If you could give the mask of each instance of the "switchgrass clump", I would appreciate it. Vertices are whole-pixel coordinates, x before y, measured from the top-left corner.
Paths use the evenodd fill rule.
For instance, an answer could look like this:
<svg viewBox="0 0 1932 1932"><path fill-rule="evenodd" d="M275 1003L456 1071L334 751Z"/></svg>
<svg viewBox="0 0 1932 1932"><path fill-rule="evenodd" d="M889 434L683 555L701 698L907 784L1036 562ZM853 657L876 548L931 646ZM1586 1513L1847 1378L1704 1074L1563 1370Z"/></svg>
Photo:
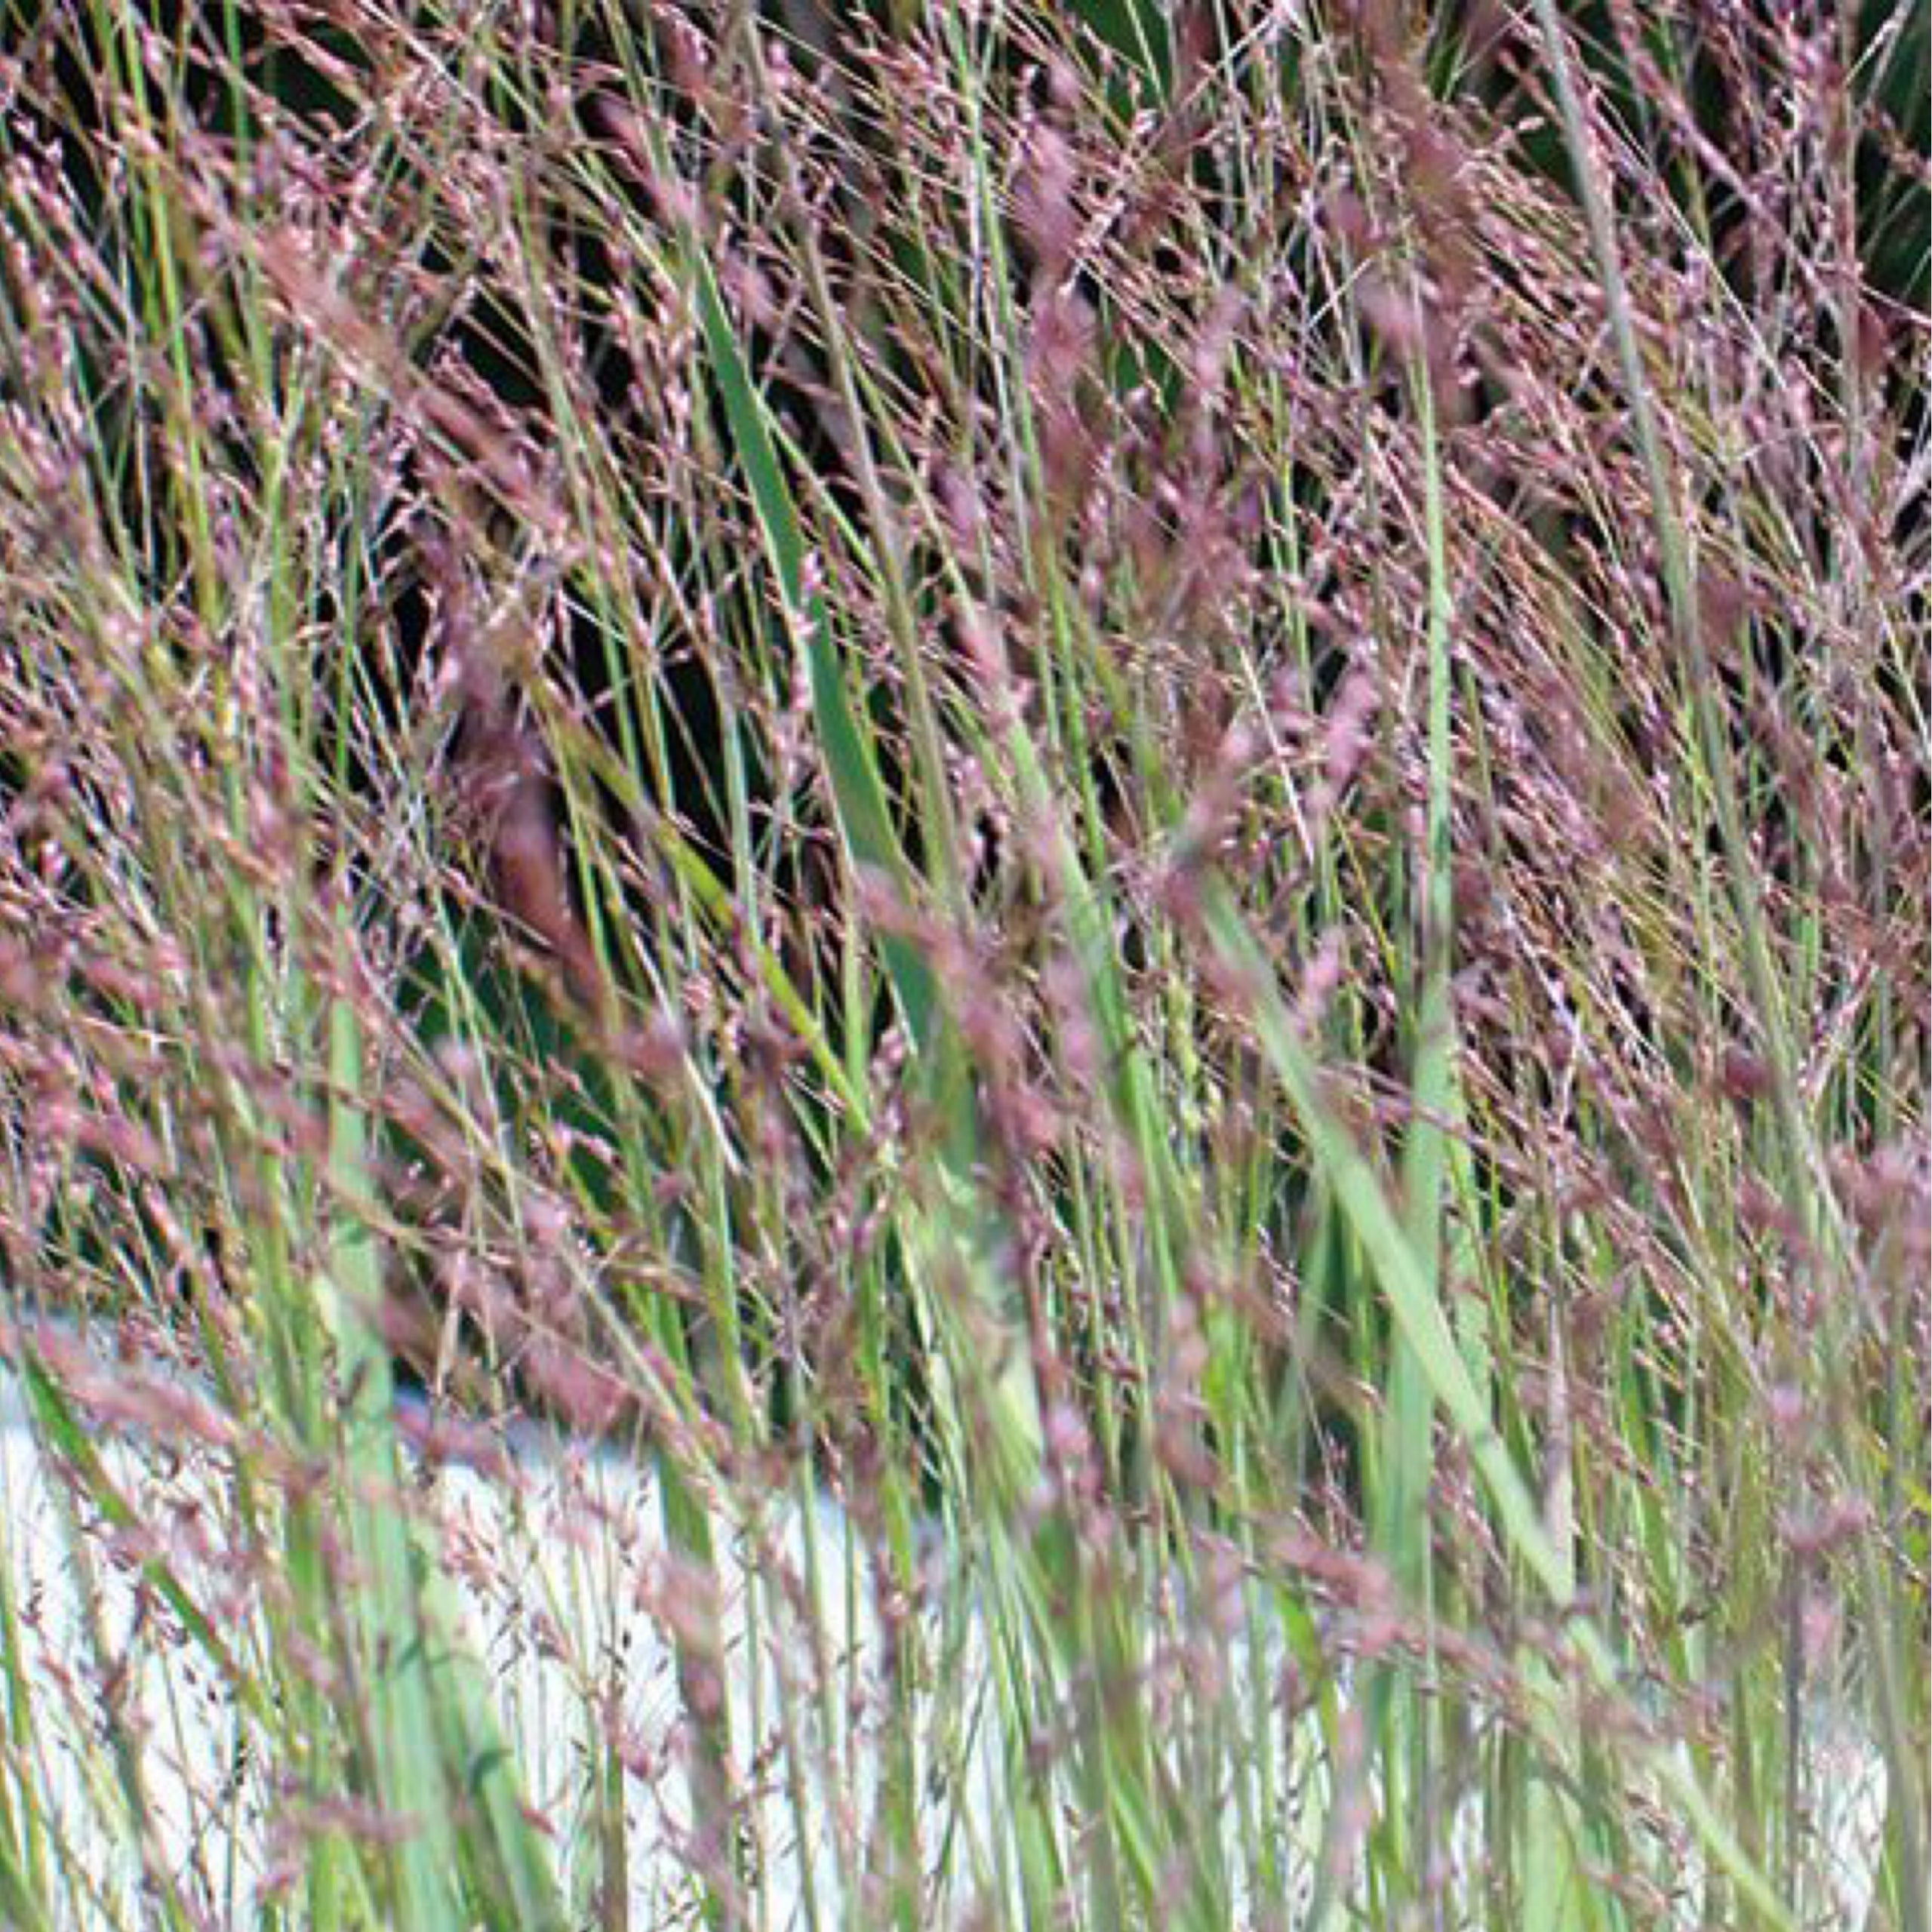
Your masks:
<svg viewBox="0 0 1932 1932"><path fill-rule="evenodd" d="M1907 8L1740 9L1697 0L1512 4L381 6L3 0L0 105L0 1249L21 1418L58 1477L54 1533L88 1613L55 1644L0 1518L0 1918L23 1925L1038 1924L1925 1927L1927 1689L1926 34ZM495 1603L555 1670L531 1730L462 1601ZM168 1739L144 1672L200 1686L199 1743ZM1846 1792L1878 1793L1850 1850Z"/></svg>

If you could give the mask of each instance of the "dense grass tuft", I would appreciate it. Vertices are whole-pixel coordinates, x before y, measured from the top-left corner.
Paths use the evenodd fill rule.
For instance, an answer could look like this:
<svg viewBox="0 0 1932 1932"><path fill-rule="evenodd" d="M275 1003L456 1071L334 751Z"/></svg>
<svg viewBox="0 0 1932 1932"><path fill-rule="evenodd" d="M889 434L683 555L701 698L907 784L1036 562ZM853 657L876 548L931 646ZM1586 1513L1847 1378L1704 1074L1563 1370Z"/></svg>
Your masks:
<svg viewBox="0 0 1932 1932"><path fill-rule="evenodd" d="M53 1658L24 1567L0 1564L0 1921L26 1926L531 1927L649 1923L1582 1927L1927 1926L1928 937L1927 30L1911 8L1573 4L541 5L0 0L0 1241L20 1401L60 1485L70 1573L139 1580L131 1627L101 1611ZM455 1534L435 1480L454 1443L513 1472L529 1419L648 1472L654 1524L577 1496L565 1595L570 1770L538 1765L454 1592L526 1600L540 1574L522 1532ZM213 1688L235 1784L158 1798L165 1739L131 1685L158 1655ZM1883 1837L1867 1905L1840 1872L1844 1752L1882 1761ZM192 1509L159 1506L103 1446L138 1441L199 1469ZM669 1690L643 1715L626 1687L625 1619L667 1648Z"/></svg>

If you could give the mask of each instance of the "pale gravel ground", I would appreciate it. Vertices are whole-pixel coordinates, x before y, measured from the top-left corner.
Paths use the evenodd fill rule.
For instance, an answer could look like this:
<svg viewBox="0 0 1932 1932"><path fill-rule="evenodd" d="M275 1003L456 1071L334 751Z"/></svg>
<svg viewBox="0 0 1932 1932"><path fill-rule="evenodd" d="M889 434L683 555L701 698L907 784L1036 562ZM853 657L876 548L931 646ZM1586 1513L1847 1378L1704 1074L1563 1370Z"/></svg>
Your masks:
<svg viewBox="0 0 1932 1932"><path fill-rule="evenodd" d="M841 1875L860 1869L877 1769L865 1717L879 1658L863 1556L836 1508L821 1498L775 1496L763 1532L724 1531L724 1601L711 1603L666 1552L652 1482L632 1463L529 1432L497 1474L452 1463L416 1476L411 1508L436 1526L468 1639L481 1659L532 1806L561 1848L588 1840L589 1693L620 1686L632 1924L641 1929L693 1920L686 1748L669 1632L715 1640L731 1700L739 1776L764 1797L745 1807L760 1837L749 1922L772 1930L810 1922L809 1899L828 1924L841 1922ZM146 1923L138 1856L105 1821L125 1815L108 1753L72 1741L103 1737L100 1683L116 1681L143 1740L125 1775L138 1778L158 1828L152 1847L210 1929L251 1926L276 1839L297 1826L291 1801L236 1755L239 1721L219 1681L152 1596L141 1606L130 1574L134 1547L97 1527L78 1531L29 1424L20 1388L0 1360L0 1551L38 1713L13 1778L31 1777L92 1896L69 1887L67 1924L78 1932ZM982 1720L950 1764L922 1767L924 1844L954 1833L955 1886L937 1923L954 1922L975 1894L998 1896L997 1704L972 1604L937 1590L929 1623L949 1703ZM228 1514L221 1451L103 1432L99 1441L115 1480L168 1550L186 1552L183 1579L232 1645L248 1652L262 1634L223 1540ZM1812 1779L1820 1850L1810 1924L1823 1932L1863 1932L1885 1810L1882 1762L1858 1730L1826 1724ZM1326 1804L1324 1756L1312 1721L1292 1744L1301 1802L1283 1822L1292 1924L1312 1874ZM1695 1860L1673 1868L1679 1904L1663 1923L1698 1924ZM1451 1835L1452 1862L1469 1874L1481 1857L1477 1819L1467 1811ZM180 1417L186 1435L221 1436L226 1419L191 1403ZM827 1805L825 1778L786 1773L833 1763L848 1804ZM565 1878L586 1901L593 1875L565 1865Z"/></svg>

